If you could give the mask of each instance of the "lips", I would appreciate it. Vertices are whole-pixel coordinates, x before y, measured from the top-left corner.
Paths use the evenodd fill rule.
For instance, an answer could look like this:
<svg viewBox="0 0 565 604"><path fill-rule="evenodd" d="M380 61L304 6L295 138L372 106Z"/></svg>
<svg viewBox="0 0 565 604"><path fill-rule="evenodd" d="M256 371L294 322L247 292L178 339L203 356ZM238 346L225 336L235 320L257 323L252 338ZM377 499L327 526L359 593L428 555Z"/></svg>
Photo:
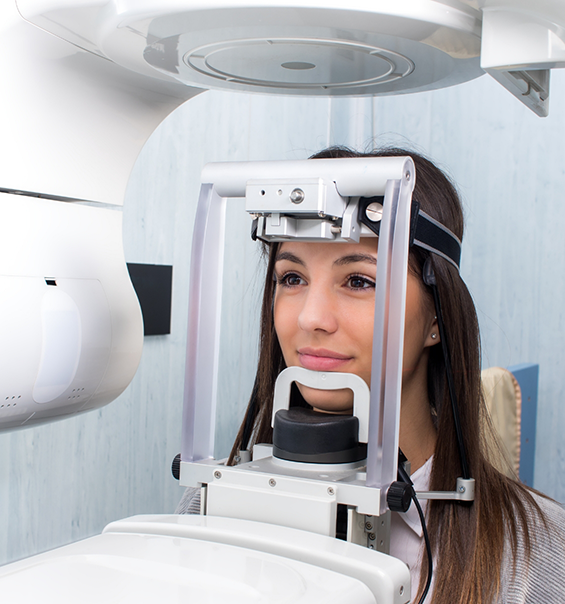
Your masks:
<svg viewBox="0 0 565 604"><path fill-rule="evenodd" d="M302 348L298 350L299 360L302 367L316 371L335 371L343 368L353 358L337 352L325 349Z"/></svg>

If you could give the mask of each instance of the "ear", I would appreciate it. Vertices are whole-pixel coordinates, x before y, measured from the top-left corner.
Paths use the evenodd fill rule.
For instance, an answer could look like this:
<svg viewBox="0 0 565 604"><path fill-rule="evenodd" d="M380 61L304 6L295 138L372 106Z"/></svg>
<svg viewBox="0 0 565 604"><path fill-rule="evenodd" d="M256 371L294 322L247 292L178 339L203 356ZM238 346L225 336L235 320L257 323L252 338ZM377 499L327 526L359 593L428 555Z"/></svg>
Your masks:
<svg viewBox="0 0 565 604"><path fill-rule="evenodd" d="M430 326L428 335L427 335L425 343L425 347L430 347L435 345L440 342L440 338L438 325L437 316L434 316L433 320Z"/></svg>

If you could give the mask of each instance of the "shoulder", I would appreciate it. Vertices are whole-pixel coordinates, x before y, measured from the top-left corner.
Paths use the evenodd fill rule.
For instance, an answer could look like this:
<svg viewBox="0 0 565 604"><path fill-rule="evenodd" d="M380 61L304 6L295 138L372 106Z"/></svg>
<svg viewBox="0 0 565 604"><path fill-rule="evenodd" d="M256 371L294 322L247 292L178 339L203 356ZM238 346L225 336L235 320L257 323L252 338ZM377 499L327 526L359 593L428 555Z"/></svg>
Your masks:
<svg viewBox="0 0 565 604"><path fill-rule="evenodd" d="M565 509L562 505L551 499L549 499L535 492L531 494L540 507L549 525L553 526L556 529L561 529L561 531L565 531Z"/></svg>
<svg viewBox="0 0 565 604"><path fill-rule="evenodd" d="M526 503L531 549L529 557L525 551L526 539L523 531L518 531L516 552L512 552L509 538L505 553L501 579L501 597L499 601L505 604L563 604L565 600L565 584L563 580L565 576L565 509L559 504L536 493L531 493L537 508L529 502Z"/></svg>

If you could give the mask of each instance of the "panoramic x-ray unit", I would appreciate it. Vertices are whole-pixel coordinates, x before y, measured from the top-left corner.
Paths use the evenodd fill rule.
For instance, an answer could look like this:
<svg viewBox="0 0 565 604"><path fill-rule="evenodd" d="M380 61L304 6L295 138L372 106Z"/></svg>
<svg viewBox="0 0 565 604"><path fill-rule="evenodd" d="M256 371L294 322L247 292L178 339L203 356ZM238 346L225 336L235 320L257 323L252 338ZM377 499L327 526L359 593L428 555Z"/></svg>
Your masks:
<svg viewBox="0 0 565 604"><path fill-rule="evenodd" d="M458 246L449 233L413 207L414 166L408 157L209 165L204 171L193 240L187 363L180 484L201 487L202 515L136 517L112 523L98 536L1 568L0 589L3 601L28 603L40 593L42 601L182 601L187 597L208 601L408 603L411 582L406 565L388 555L389 509L404 509L414 496L405 467L398 463L398 430L407 254L411 240L458 264ZM281 94L348 96L408 93L454 85L488 73L540 116L547 115L550 69L565 66L565 8L560 0L348 0L281 0L274 2L231 0L2 0L0 7L0 72L3 78L0 161L0 334L1 340L0 429L16 429L80 413L111 402L128 386L140 360L143 322L123 258L120 208L129 174L141 147L160 121L184 101L210 88ZM273 413L274 445L254 447L253 457L231 468L213 459L214 428L225 207L231 197L245 197L255 237L265 240L357 241L361 234L380 235L371 390L356 376L289 368L278 378ZM287 408L293 381L321 388L350 388L354 393L354 417L318 422ZM448 493L418 493L418 498L473 499L473 484L461 452L463 475ZM322 449L314 434L335 430L337 447ZM336 539L337 516L346 516L343 539ZM296 433L314 435L312 443Z"/></svg>
<svg viewBox="0 0 565 604"><path fill-rule="evenodd" d="M211 164L204 169L193 242L183 445L180 464L180 484L201 487L201 514L263 522L336 537L339 531L347 542L389 553L390 511L406 512L412 499L444 499L473 501L474 481L468 474L465 453L461 453L465 477L458 478L453 491L414 493L408 475L401 467L401 480L397 481L399 428L408 248L414 244L440 255L459 269L460 243L456 236L421 210L412 196L416 175L411 157L374 157L300 161ZM246 209L253 218L253 238L271 242L299 241L344 243L359 242L361 236L379 236L379 262L377 267L371 390L357 375L334 372L319 372L289 366L277 377L272 413L273 445L255 444L252 457L233 467L214 460L215 389L218 367L221 281L209 275L222 275L223 253L222 247L225 206L232 197L245 197ZM353 393L353 417L323 414L289 406L291 385L295 382L319 389L350 389ZM398 574L389 569L374 591L375 598L409 598L404 566ZM338 530L340 508L345 517ZM455 400L454 417L458 416Z"/></svg>

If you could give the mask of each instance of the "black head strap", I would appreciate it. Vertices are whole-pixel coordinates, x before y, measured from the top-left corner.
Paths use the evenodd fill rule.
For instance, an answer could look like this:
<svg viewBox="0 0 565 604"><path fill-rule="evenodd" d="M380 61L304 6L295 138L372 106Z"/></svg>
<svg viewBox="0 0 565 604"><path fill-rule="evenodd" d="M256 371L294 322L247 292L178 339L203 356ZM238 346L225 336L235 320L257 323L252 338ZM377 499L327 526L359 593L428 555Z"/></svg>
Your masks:
<svg viewBox="0 0 565 604"><path fill-rule="evenodd" d="M461 243L456 235L436 220L421 210L418 201L412 199L410 238L410 246L415 245L441 256L450 262L459 270L461 253ZM360 197L358 207L358 221L367 227L378 236L380 231L380 221L372 221L367 213L367 208L372 204L378 204L382 207L384 200L383 195L369 198Z"/></svg>

